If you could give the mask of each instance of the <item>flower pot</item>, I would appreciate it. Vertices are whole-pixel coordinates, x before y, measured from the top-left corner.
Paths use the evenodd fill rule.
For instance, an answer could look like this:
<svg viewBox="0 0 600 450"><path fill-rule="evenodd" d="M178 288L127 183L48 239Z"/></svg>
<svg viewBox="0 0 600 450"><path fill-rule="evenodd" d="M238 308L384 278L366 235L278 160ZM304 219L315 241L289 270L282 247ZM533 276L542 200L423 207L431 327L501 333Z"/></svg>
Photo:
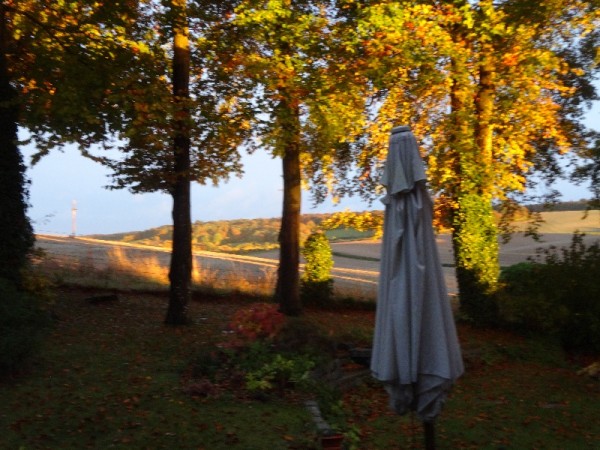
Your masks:
<svg viewBox="0 0 600 450"><path fill-rule="evenodd" d="M334 435L321 436L321 445L323 449L340 450L342 449L343 435L339 434L332 434Z"/></svg>

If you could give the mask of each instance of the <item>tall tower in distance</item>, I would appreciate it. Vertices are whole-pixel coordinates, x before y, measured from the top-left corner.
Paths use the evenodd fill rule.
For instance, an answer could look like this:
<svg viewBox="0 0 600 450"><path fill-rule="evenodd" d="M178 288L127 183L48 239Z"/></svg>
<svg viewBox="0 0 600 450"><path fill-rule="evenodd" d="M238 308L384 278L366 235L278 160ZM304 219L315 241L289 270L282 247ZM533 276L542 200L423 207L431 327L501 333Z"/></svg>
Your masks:
<svg viewBox="0 0 600 450"><path fill-rule="evenodd" d="M73 200L72 203L71 213L72 219L72 228L70 237L74 238L76 237L77 225L77 204L76 200Z"/></svg>

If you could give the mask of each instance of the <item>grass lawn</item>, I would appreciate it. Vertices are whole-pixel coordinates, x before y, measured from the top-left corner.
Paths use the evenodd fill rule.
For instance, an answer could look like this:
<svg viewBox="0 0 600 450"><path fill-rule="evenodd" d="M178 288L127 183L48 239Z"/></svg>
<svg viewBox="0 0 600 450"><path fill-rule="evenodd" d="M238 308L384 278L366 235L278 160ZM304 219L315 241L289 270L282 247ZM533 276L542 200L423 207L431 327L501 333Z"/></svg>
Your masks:
<svg viewBox="0 0 600 450"><path fill-rule="evenodd" d="M225 449L264 450L317 448L315 426L299 395L272 396L258 400L225 390L215 397L190 396L185 390L185 375L196 355L224 340L223 330L232 314L248 300L230 297L198 299L189 306L193 324L180 329L163 326L167 295L120 294L117 302L93 304L85 300L95 292L73 289L57 291L52 309L56 319L38 358L20 375L0 381L0 449ZM578 370L593 359L568 358L552 343L458 325L468 371L457 384L437 424L437 441L439 449L595 449L600 448L600 381L577 375ZM386 393L378 384L368 379L342 392L337 417L343 417L345 431L356 449L395 449L422 448L421 427L415 417L399 417L388 410ZM372 311L345 310L331 311L308 310L305 315L336 340L368 346L375 317Z"/></svg>

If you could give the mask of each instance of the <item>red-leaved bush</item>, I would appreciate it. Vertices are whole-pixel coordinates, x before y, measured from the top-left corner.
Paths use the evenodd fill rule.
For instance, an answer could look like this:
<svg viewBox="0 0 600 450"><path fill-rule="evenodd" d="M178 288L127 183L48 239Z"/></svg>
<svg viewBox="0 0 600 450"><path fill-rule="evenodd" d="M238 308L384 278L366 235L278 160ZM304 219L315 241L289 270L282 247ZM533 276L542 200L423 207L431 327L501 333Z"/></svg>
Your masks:
<svg viewBox="0 0 600 450"><path fill-rule="evenodd" d="M264 303L254 303L249 306L237 310L233 316L228 328L234 335L237 340L247 344L255 341L259 339L269 339L274 338L284 324L285 320L285 316L278 311L278 306L274 304Z"/></svg>

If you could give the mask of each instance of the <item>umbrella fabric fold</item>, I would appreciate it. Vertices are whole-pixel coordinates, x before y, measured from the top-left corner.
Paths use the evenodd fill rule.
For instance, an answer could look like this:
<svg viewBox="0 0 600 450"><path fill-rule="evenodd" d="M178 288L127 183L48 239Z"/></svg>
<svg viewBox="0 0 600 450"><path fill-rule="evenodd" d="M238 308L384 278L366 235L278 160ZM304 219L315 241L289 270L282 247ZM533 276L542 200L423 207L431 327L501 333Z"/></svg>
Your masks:
<svg viewBox="0 0 600 450"><path fill-rule="evenodd" d="M432 226L433 206L426 187L426 176L415 138L407 127L395 127L392 132L382 183L386 188L387 194L382 200L385 206L383 240L375 328L371 361L371 369L374 377L383 383L390 396L391 407L400 414L414 410L422 421L431 422L437 417L451 387L464 370L460 348Z"/></svg>

